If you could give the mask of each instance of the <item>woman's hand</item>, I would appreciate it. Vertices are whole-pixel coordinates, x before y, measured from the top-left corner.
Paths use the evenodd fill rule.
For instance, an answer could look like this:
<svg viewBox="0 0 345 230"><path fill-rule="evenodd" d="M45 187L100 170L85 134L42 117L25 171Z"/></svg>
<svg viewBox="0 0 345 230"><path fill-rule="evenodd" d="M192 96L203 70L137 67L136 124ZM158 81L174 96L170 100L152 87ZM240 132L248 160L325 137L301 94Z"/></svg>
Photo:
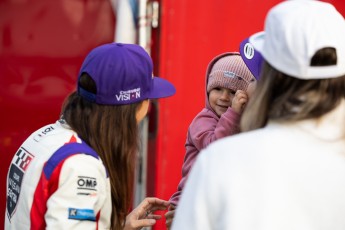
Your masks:
<svg viewBox="0 0 345 230"><path fill-rule="evenodd" d="M152 197L153 198L145 198L132 212L127 215L124 230L138 230L142 228L143 227L147 227L152 226L157 222L155 221L161 219L161 215L157 215L153 214L155 211L160 210L165 210L169 207L169 202L167 201Z"/></svg>

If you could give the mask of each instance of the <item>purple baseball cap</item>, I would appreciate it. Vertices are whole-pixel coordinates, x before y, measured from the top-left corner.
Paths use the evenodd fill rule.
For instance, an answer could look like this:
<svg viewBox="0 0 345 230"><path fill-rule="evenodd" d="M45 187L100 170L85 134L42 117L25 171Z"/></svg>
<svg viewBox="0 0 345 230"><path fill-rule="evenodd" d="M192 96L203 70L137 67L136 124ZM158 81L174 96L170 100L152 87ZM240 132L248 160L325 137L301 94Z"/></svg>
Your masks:
<svg viewBox="0 0 345 230"><path fill-rule="evenodd" d="M98 104L113 105L119 105L135 103L147 99L155 99L172 96L176 91L175 87L167 80L153 76L153 67L152 60L148 53L140 46L135 44L109 43L94 48L86 57L81 67L78 80L84 72L89 74L96 84L97 88L97 93L95 94L88 91L79 86L79 79L78 82L78 94L88 100Z"/></svg>
<svg viewBox="0 0 345 230"><path fill-rule="evenodd" d="M256 50L250 41L250 37L249 37L245 39L240 43L240 54L243 60L247 66L248 68L257 80L261 77L260 76L263 60L261 53Z"/></svg>

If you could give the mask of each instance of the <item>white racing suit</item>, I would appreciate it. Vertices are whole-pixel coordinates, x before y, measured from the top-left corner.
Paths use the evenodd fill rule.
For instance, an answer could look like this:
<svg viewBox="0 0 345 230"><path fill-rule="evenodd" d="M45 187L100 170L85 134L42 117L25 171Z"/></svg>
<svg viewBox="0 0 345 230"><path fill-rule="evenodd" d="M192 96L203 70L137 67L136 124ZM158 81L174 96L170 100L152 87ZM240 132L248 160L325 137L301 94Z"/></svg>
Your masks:
<svg viewBox="0 0 345 230"><path fill-rule="evenodd" d="M23 143L14 156L10 165L7 178L7 194L5 224L5 230L14 229L22 230L29 229L33 230L40 229L110 229L111 203L110 184L107 172L98 154L79 138L77 134L61 121L48 125L36 131Z"/></svg>

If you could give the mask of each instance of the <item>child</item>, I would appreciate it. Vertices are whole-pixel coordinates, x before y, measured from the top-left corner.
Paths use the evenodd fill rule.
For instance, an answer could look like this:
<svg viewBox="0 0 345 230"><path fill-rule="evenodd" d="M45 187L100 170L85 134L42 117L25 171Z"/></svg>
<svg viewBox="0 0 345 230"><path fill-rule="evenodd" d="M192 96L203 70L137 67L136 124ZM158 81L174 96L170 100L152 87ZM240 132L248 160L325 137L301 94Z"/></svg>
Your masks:
<svg viewBox="0 0 345 230"><path fill-rule="evenodd" d="M253 96L254 100L250 100L241 118L241 129L242 133L213 142L200 153L190 174L177 209L172 229L205 230L217 229L238 230L258 229L263 230L288 230L295 229L312 230L345 229L345 89L345 19L330 3L314 0L290 0L284 1L271 8L266 17L264 32L252 35L250 41L265 59L260 78Z"/></svg>
<svg viewBox="0 0 345 230"><path fill-rule="evenodd" d="M228 52L216 56L209 64L206 73L206 106L194 119L190 125L188 130L186 144L185 143L186 152L184 162L182 168L182 177L177 190L170 199L170 205L169 210L166 214L166 226L169 228L174 215L174 210L178 202L185 183L187 179L192 166L199 152L209 144L214 141L223 137L235 134L239 132L239 126L240 116L249 98L246 92L248 86L256 81L254 77L244 63L239 53L235 52Z"/></svg>

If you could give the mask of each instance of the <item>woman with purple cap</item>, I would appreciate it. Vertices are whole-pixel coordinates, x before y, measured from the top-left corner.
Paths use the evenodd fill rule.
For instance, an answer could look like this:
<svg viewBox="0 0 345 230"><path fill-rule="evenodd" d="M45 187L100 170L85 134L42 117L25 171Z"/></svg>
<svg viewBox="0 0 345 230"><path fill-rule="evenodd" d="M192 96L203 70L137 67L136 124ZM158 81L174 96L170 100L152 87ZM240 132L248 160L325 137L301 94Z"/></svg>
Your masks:
<svg viewBox="0 0 345 230"><path fill-rule="evenodd" d="M345 229L345 70L345 19L330 3L314 0L286 0L276 5L268 12L265 22L264 32L252 35L249 40L255 49L259 51L263 58L263 64L257 87L253 95L254 100L250 100L241 118L241 129L242 133L213 142L200 153L191 171L183 191L172 225L173 230L185 229L192 230L250 230L254 229L265 230L314 230Z"/></svg>
<svg viewBox="0 0 345 230"><path fill-rule="evenodd" d="M152 76L153 67L151 58L142 47L132 44L109 43L95 48L88 54L81 67L77 84L77 90L67 97L63 105L60 119L55 123L47 125L31 134L15 154L9 168L7 180L7 196L5 226L5 230L14 229L95 229L132 230L154 225L161 216L153 214L154 211L167 209L169 202L156 198L147 198L136 208L130 213L134 180L134 169L139 142L138 124L146 115L150 99L154 99L172 96L175 92L174 86L164 79Z"/></svg>

